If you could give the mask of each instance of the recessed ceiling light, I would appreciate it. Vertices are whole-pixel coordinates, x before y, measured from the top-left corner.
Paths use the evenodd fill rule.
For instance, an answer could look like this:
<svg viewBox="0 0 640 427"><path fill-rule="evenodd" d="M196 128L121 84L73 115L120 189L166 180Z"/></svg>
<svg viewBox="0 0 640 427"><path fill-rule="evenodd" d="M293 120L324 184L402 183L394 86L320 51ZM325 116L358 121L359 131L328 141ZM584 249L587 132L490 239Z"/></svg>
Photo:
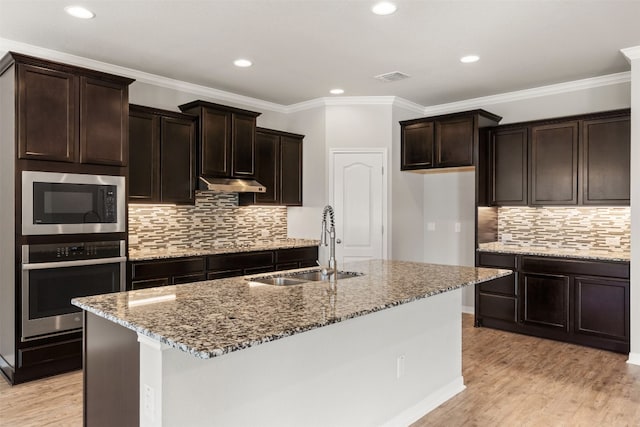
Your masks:
<svg viewBox="0 0 640 427"><path fill-rule="evenodd" d="M385 1L377 3L371 8L372 12L378 15L388 15L392 14L397 10L397 6L393 3Z"/></svg>
<svg viewBox="0 0 640 427"><path fill-rule="evenodd" d="M334 95L339 95L344 93L344 90L339 88L335 88L330 90L330 93Z"/></svg>
<svg viewBox="0 0 640 427"><path fill-rule="evenodd" d="M238 67L243 67L243 68L252 66L252 62L250 60L244 59L238 59L234 61L234 65Z"/></svg>
<svg viewBox="0 0 640 427"><path fill-rule="evenodd" d="M75 6L68 6L64 8L65 12L74 17L82 19L91 19L95 17L95 14L89 10L81 6L73 5Z"/></svg>
<svg viewBox="0 0 640 427"><path fill-rule="evenodd" d="M460 61L463 63L471 63L476 62L480 59L479 56L475 55L468 55L460 58Z"/></svg>

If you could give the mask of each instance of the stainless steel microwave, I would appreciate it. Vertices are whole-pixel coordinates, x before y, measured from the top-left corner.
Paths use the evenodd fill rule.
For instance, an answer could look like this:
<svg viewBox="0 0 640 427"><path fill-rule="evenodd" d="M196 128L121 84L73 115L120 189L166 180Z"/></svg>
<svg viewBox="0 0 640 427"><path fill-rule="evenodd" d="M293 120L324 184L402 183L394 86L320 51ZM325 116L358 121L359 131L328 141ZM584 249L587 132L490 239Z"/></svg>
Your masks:
<svg viewBox="0 0 640 427"><path fill-rule="evenodd" d="M22 171L22 235L35 235L125 232L125 177L115 176L26 171Z"/></svg>

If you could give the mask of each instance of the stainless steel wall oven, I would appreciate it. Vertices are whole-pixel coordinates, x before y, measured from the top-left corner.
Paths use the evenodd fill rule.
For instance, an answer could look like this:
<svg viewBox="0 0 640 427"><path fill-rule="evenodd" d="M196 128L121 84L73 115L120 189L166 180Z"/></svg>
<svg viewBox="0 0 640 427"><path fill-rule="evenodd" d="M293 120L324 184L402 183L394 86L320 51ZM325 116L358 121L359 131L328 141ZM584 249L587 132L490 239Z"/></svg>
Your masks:
<svg viewBox="0 0 640 427"><path fill-rule="evenodd" d="M121 291L125 290L126 253L124 240L114 241L26 245L22 245L22 317L21 340L25 341L46 336L74 332L82 329L82 319L81 310L71 304L71 298Z"/></svg>

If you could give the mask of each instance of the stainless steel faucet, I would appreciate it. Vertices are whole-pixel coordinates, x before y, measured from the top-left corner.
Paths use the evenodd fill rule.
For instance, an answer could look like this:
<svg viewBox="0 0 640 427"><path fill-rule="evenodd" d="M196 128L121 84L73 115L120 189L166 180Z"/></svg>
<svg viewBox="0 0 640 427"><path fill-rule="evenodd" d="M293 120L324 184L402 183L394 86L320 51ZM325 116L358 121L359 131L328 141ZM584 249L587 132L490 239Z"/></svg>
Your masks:
<svg viewBox="0 0 640 427"><path fill-rule="evenodd" d="M320 240L320 245L327 246L327 234L329 238L330 252L328 263L328 269L332 272L328 272L323 267L323 275L332 274L335 279L337 271L337 265L335 257L336 234L335 229L335 224L334 211L331 205L324 206L322 221L322 230ZM327 214L329 217L329 228L327 228Z"/></svg>

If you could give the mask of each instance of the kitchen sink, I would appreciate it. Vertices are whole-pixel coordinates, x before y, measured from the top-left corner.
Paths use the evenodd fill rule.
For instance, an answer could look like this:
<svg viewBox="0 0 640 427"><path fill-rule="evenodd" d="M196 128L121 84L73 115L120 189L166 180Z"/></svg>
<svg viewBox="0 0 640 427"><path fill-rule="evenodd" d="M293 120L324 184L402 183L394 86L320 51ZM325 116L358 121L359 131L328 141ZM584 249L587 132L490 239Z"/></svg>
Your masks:
<svg viewBox="0 0 640 427"><path fill-rule="evenodd" d="M321 270L313 270L309 271L289 272L284 272L273 275L247 278L250 282L270 285L281 286L298 285L310 282L330 282L333 278L333 274L329 275L323 275ZM346 279L364 275L362 272L338 271L335 276L335 280Z"/></svg>

